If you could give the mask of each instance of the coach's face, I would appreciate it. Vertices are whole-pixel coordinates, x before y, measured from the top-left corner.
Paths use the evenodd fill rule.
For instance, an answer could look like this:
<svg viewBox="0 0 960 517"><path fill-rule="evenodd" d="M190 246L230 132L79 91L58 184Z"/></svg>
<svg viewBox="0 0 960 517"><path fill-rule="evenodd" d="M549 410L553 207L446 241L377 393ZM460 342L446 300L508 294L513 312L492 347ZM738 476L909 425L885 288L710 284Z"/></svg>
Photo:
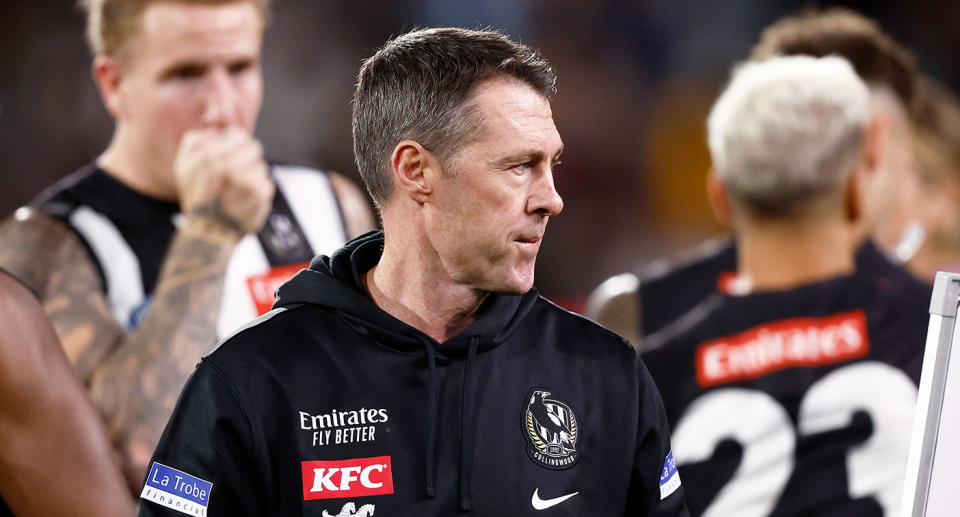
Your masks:
<svg viewBox="0 0 960 517"><path fill-rule="evenodd" d="M554 186L553 169L564 146L554 124L549 101L528 86L515 80L493 79L480 85L473 95L482 118L477 139L458 150L447 162L452 169L439 178L427 220L428 235L445 269L456 282L487 292L524 293L533 286L535 261L549 217L559 214L564 205Z"/></svg>
<svg viewBox="0 0 960 517"><path fill-rule="evenodd" d="M262 101L262 77L260 64L263 24L260 14L251 1L239 1L220 5L191 5L172 2L151 3L141 15L139 32L127 43L122 56L115 60L117 89L106 98L109 109L151 161L165 169L172 163L182 136L189 129L238 127L252 133Z"/></svg>

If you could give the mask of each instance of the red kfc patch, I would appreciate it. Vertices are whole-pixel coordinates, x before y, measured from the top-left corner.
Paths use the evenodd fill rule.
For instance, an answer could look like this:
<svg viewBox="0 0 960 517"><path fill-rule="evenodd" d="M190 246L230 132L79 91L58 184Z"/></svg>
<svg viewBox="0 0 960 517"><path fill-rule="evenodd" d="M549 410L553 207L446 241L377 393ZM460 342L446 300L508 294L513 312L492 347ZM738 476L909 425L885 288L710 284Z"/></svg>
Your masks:
<svg viewBox="0 0 960 517"><path fill-rule="evenodd" d="M309 263L302 263L273 267L266 273L252 276L247 279L247 283L258 315L262 315L270 311L275 301L274 293L278 287L291 278L301 269L309 267Z"/></svg>
<svg viewBox="0 0 960 517"><path fill-rule="evenodd" d="M861 309L820 318L791 318L754 327L738 334L702 343L696 351L697 382L702 388L730 382L754 379L772 372L795 367L814 367L858 358L868 354L869 348L865 314Z"/></svg>
<svg viewBox="0 0 960 517"><path fill-rule="evenodd" d="M302 472L304 500L371 496L394 493L390 455L375 457L330 461L302 461Z"/></svg>

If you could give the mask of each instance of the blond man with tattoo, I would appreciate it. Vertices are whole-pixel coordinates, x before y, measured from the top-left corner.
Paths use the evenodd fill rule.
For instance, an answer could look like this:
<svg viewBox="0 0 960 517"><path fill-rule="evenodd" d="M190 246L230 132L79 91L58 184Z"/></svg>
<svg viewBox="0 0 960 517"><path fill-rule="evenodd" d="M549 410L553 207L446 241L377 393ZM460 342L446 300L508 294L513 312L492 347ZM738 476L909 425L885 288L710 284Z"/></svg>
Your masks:
<svg viewBox="0 0 960 517"><path fill-rule="evenodd" d="M113 443L121 453L129 483L140 486L151 453L186 379L201 356L221 337L270 308L274 287L307 263L314 254L331 252L349 238L372 228L374 223L362 192L339 175L309 169L267 163L253 131L262 100L261 46L268 10L267 0L85 0L95 79L105 105L117 124L110 144L93 163L55 185L0 226L0 264L38 293L69 359L104 416Z"/></svg>

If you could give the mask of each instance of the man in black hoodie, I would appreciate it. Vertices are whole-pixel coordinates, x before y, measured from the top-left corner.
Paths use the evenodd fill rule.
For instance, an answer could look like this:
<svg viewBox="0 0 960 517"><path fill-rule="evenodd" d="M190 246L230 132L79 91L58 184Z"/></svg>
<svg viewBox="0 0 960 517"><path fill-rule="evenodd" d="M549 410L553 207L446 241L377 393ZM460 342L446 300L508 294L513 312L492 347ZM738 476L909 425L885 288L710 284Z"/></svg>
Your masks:
<svg viewBox="0 0 960 517"><path fill-rule="evenodd" d="M555 73L538 53L493 31L427 28L392 39L362 66L354 101L353 131L358 166L384 222L384 232L367 234L330 256L318 258L279 290L275 310L226 341L202 361L184 391L158 447L142 493L141 515L372 515L538 515L541 509L564 515L687 515L659 393L626 342L593 323L550 304L532 289L535 259L548 219L563 209L551 175L562 149L549 104L555 85Z"/></svg>

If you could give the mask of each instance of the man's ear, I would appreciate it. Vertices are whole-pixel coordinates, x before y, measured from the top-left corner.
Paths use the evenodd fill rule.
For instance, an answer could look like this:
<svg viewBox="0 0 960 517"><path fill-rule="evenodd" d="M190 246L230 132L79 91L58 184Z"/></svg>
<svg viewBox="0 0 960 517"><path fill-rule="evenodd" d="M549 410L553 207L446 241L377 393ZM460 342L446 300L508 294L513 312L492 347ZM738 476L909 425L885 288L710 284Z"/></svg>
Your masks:
<svg viewBox="0 0 960 517"><path fill-rule="evenodd" d="M844 195L845 215L848 221L853 224L860 223L866 215L865 213L866 185L864 176L867 172L864 167L866 165L861 165L853 170L849 176L846 185L846 190Z"/></svg>
<svg viewBox="0 0 960 517"><path fill-rule="evenodd" d="M422 205L428 201L432 191L428 169L435 166L435 157L415 140L404 140L395 147L391 159L392 170L397 190L417 203Z"/></svg>
<svg viewBox="0 0 960 517"><path fill-rule="evenodd" d="M882 151L888 139L892 137L893 122L889 116L883 113L879 113L869 118L864 128L863 139L862 163L867 172L871 173L876 170L882 159Z"/></svg>
<svg viewBox="0 0 960 517"><path fill-rule="evenodd" d="M92 71L93 77L105 106L108 111L114 119L121 119L123 112L123 105L121 91L121 87L122 75L119 62L115 58L106 56L98 56L93 60Z"/></svg>
<svg viewBox="0 0 960 517"><path fill-rule="evenodd" d="M861 154L855 170L851 173L845 194L846 214L848 220L860 224L869 231L879 217L878 210L885 208L878 206L878 201L889 197L884 194L889 174L884 173L884 150L893 136L893 121L889 115L882 111L869 118L863 128L863 138Z"/></svg>
<svg viewBox="0 0 960 517"><path fill-rule="evenodd" d="M715 218L724 226L731 227L732 225L733 210L729 198L722 180L715 169L712 166L707 173L706 184L707 195L709 204Z"/></svg>

